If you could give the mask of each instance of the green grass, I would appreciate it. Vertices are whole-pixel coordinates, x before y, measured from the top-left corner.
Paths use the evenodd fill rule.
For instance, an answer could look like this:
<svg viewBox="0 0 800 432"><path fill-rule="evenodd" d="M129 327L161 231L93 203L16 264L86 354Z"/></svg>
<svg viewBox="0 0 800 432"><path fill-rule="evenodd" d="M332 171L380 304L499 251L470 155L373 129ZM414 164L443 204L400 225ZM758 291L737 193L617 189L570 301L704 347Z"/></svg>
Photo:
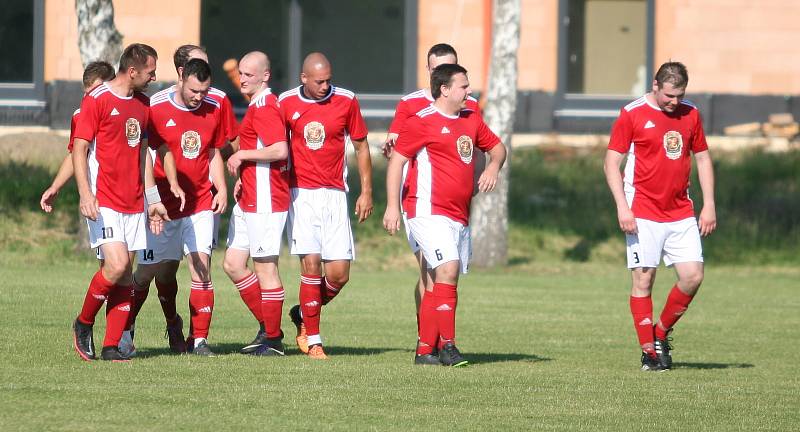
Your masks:
<svg viewBox="0 0 800 432"><path fill-rule="evenodd" d="M71 348L70 325L79 308L95 263L90 260L51 260L2 251L0 261L0 430L238 430L258 427L273 430L705 430L795 430L800 421L800 379L793 361L798 324L798 269L789 267L711 267L697 300L675 331L674 371L659 374L638 372L638 351L627 305L628 275L621 262L613 265L583 264L537 264L466 275L459 287L458 344L473 365L462 369L412 367L415 327L411 289L416 276L412 267L380 271L368 259L355 264L350 285L324 312L323 333L331 361L316 362L299 355L291 343L286 358L253 358L235 353L257 330L235 290L215 262L216 307L211 332L212 346L223 355L213 359L168 354L157 300L152 292L137 325L136 341L141 357L128 365L80 361ZM297 297L297 266L292 258L282 262L288 309ZM662 303L674 276L663 268L655 290L657 306ZM186 316L186 271L181 269L180 311ZM95 329L98 343L105 331L101 316ZM284 319L284 332L293 336L291 323Z"/></svg>

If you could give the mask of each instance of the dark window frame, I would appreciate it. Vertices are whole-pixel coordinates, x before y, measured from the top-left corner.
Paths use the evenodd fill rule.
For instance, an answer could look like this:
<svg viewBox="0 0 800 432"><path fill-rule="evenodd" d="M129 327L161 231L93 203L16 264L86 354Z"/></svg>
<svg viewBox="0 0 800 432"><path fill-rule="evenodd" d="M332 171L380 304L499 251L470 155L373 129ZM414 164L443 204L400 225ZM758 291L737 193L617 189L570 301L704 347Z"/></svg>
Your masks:
<svg viewBox="0 0 800 432"><path fill-rule="evenodd" d="M33 78L32 82L0 82L0 106L11 106L44 107L46 104L45 97L44 70L44 0L32 0L33 4L34 19L33 32Z"/></svg>

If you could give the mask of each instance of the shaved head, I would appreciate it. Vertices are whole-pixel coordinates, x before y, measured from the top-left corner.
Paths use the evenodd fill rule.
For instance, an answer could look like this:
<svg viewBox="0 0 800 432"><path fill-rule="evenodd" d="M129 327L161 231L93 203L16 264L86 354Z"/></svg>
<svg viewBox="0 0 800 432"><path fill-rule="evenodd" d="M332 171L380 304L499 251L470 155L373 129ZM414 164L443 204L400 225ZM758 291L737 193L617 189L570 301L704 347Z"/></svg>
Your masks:
<svg viewBox="0 0 800 432"><path fill-rule="evenodd" d="M258 51L252 51L243 56L239 62L239 73L241 86L240 90L244 95L249 97L254 95L267 87L267 83L270 76L270 62L268 57L265 53Z"/></svg>
<svg viewBox="0 0 800 432"><path fill-rule="evenodd" d="M330 69L331 66L329 61L325 55L321 53L317 52L313 52L308 54L303 62L302 71L305 74L307 74L324 69Z"/></svg>
<svg viewBox="0 0 800 432"><path fill-rule="evenodd" d="M331 67L330 63L324 54L318 52L314 52L307 55L303 63L302 72L300 77L303 85L303 92L305 96L311 99L318 100L325 98L329 93L331 89Z"/></svg>

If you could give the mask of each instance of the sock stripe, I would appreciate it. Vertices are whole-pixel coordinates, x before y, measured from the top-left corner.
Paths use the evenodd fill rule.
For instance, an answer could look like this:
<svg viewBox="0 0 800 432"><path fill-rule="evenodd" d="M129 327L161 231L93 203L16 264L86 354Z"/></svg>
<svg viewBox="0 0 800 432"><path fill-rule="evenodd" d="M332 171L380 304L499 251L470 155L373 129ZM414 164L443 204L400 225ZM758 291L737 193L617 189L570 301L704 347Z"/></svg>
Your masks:
<svg viewBox="0 0 800 432"><path fill-rule="evenodd" d="M239 281L234 283L239 291L247 288L259 282L255 273L251 273Z"/></svg>
<svg viewBox="0 0 800 432"><path fill-rule="evenodd" d="M321 283L322 279L321 277L313 277L303 276L301 275L300 279L302 284L309 284L313 285Z"/></svg>
<svg viewBox="0 0 800 432"><path fill-rule="evenodd" d="M192 281L191 285L191 289L194 290L213 290L213 284L211 281L207 282Z"/></svg>
<svg viewBox="0 0 800 432"><path fill-rule="evenodd" d="M327 289L333 292L334 292L338 293L341 288L342 287L340 287L333 285L325 278L324 281Z"/></svg>
<svg viewBox="0 0 800 432"><path fill-rule="evenodd" d="M281 290L262 291L261 294L262 301L284 301L285 297L285 292L282 288Z"/></svg>

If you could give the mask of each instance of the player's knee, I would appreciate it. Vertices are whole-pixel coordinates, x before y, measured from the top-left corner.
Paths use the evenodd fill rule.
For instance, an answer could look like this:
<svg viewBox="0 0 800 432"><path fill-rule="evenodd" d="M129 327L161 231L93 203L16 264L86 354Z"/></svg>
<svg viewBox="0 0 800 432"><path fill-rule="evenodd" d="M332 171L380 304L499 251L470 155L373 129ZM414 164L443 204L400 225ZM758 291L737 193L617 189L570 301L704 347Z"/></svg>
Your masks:
<svg viewBox="0 0 800 432"><path fill-rule="evenodd" d="M704 278L704 273L702 269L697 270L681 276L680 279L681 283L688 288L693 291L697 290L702 282Z"/></svg>
<svg viewBox="0 0 800 432"><path fill-rule="evenodd" d="M336 273L334 274L326 274L325 277L327 281L337 286L342 287L349 282L349 274L343 273L345 274Z"/></svg>
<svg viewBox="0 0 800 432"><path fill-rule="evenodd" d="M118 283L130 275L130 269L128 263L123 261L111 261L107 260L105 264L103 269L104 277L109 281L114 283Z"/></svg>

